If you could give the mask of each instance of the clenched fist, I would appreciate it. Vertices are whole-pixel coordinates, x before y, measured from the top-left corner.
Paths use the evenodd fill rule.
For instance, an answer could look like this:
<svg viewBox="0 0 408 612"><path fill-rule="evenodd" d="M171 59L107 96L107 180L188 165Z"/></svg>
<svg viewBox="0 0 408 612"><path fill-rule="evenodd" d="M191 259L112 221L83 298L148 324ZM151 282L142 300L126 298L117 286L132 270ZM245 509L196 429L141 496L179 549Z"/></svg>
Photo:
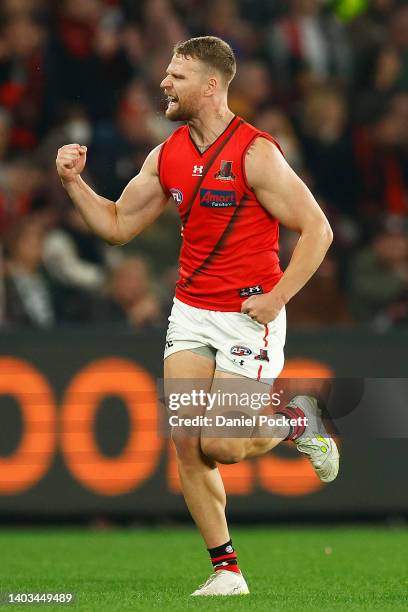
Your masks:
<svg viewBox="0 0 408 612"><path fill-rule="evenodd" d="M275 319L285 304L285 303L281 296L272 290L270 292L263 295L259 295L251 296L241 304L241 312L248 315L251 318L261 324L267 324Z"/></svg>
<svg viewBox="0 0 408 612"><path fill-rule="evenodd" d="M76 144L70 144L64 146L58 150L58 153L56 161L56 165L58 173L63 183L67 183L76 179L76 177L83 172L86 162L87 147Z"/></svg>

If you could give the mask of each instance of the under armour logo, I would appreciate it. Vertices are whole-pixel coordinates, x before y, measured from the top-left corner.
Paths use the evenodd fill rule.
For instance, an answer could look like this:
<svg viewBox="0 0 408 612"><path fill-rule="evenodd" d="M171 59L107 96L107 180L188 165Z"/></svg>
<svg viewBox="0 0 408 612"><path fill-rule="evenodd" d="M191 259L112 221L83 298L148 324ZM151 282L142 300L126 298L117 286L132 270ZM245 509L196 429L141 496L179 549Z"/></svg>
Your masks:
<svg viewBox="0 0 408 612"><path fill-rule="evenodd" d="M202 176L204 166L202 165L194 165L193 168L192 176Z"/></svg>

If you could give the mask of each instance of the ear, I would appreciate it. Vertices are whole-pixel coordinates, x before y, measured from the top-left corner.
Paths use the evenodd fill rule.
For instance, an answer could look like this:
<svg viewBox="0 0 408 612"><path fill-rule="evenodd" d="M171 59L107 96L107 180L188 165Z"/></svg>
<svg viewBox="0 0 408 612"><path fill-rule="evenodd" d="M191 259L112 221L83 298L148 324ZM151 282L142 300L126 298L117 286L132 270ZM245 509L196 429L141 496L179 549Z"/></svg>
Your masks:
<svg viewBox="0 0 408 612"><path fill-rule="evenodd" d="M213 96L217 90L218 86L218 83L216 77L212 77L208 80L207 85L204 94L207 97Z"/></svg>

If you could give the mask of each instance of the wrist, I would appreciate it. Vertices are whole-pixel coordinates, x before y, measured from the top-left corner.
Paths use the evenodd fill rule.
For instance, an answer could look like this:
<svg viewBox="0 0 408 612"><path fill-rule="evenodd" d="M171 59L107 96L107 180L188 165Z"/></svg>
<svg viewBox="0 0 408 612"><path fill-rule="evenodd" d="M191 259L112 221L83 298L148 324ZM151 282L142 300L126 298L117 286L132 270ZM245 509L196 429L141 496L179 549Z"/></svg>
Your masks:
<svg viewBox="0 0 408 612"><path fill-rule="evenodd" d="M80 175L75 175L74 177L68 178L61 177L61 181L63 188L67 191L68 191L73 187L80 184Z"/></svg>
<svg viewBox="0 0 408 612"><path fill-rule="evenodd" d="M277 302L282 308L286 305L290 298L290 296L285 292L284 288L280 287L277 285L267 294L273 299L275 303Z"/></svg>

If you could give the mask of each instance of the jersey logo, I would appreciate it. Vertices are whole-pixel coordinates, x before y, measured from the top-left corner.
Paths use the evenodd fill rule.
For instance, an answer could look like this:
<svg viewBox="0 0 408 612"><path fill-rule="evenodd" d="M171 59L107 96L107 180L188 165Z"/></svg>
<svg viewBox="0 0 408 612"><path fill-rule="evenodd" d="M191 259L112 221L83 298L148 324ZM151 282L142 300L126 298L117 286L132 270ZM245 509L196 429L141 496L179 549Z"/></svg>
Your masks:
<svg viewBox="0 0 408 612"><path fill-rule="evenodd" d="M169 190L177 206L180 206L183 200L183 194L181 190L174 188L170 188L170 190Z"/></svg>
<svg viewBox="0 0 408 612"><path fill-rule="evenodd" d="M235 345L231 347L230 352L233 355L240 357L244 356L248 356L252 354L252 350L247 347L240 345Z"/></svg>
<svg viewBox="0 0 408 612"><path fill-rule="evenodd" d="M214 175L214 178L223 181L230 181L235 180L236 176L232 173L232 166L233 162L232 161L228 161L222 160L220 164L220 168L218 172Z"/></svg>
<svg viewBox="0 0 408 612"><path fill-rule="evenodd" d="M249 297L253 295L262 294L263 290L261 285L257 285L257 286L243 288L239 289L239 293L240 297Z"/></svg>
<svg viewBox="0 0 408 612"><path fill-rule="evenodd" d="M200 205L205 207L214 208L219 208L236 207L236 195L235 191L224 191L201 188L200 191Z"/></svg>
<svg viewBox="0 0 408 612"><path fill-rule="evenodd" d="M192 176L202 176L204 167L203 165L194 165L193 167Z"/></svg>

